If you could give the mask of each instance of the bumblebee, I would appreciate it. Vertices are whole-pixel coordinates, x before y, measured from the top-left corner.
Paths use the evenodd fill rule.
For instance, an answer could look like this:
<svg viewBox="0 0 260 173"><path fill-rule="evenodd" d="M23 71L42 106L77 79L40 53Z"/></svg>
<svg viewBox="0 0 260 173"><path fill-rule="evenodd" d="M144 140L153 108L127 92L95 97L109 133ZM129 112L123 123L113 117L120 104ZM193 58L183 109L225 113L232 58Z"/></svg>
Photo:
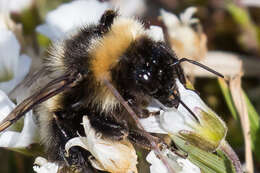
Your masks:
<svg viewBox="0 0 260 173"><path fill-rule="evenodd" d="M62 164L74 165L81 167L87 163L86 159L90 153L79 148L72 148L68 157L65 154L64 148L67 141L79 134L84 136L84 128L80 125L83 116L87 115L91 125L96 131L113 140L120 140L127 138L133 143L138 144L147 148L151 147L149 141L142 131L130 123L129 114L134 113L140 117L146 117L153 114L145 109L152 99L156 99L164 107L177 107L181 103L177 86L175 81L178 79L185 85L185 78L180 63L187 61L203 68L217 75L222 77L222 75L207 67L194 61L185 58L179 59L163 40L157 40L151 36L140 21L136 19L128 17L120 16L116 11L108 10L102 16L97 25L90 25L79 29L68 37L53 44L49 50L49 54L44 60L44 70L40 72L44 83L37 84L36 90L33 95L29 97L16 107L0 125L0 131L3 131L27 112L34 108L42 141L47 151L50 160L58 162Z"/></svg>

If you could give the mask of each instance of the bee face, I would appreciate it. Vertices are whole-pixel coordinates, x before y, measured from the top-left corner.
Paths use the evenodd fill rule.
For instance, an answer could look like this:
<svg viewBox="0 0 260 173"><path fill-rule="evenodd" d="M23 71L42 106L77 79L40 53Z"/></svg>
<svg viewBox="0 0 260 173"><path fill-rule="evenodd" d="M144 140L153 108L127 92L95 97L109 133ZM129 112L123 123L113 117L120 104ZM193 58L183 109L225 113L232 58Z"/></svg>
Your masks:
<svg viewBox="0 0 260 173"><path fill-rule="evenodd" d="M131 59L133 59L132 69L128 71L133 75L131 75L134 79L135 84L137 88L147 95L157 99L163 104L168 107L172 107L176 105L176 100L173 96L173 91L176 87L175 82L175 70L173 65L174 61L174 54L170 50L164 43L160 42L156 42L146 38L142 38L144 39L138 41L134 46L135 52L131 52Z"/></svg>

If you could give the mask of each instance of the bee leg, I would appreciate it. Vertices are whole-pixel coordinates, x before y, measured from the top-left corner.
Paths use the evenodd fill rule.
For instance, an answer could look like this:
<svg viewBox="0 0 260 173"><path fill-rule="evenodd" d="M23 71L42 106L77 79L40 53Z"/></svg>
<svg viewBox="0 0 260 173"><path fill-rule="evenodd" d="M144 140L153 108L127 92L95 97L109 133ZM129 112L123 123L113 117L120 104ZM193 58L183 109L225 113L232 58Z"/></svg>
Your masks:
<svg viewBox="0 0 260 173"><path fill-rule="evenodd" d="M177 71L177 75L180 81L184 86L185 88L194 92L199 95L200 95L200 93L194 89L187 88L186 86L187 82L182 68L179 66L176 67Z"/></svg>
<svg viewBox="0 0 260 173"><path fill-rule="evenodd" d="M121 140L126 138L128 134L128 126L126 122L127 121L123 121L119 122L115 120L116 119L111 116L106 116L102 115L103 117L96 115L89 117L90 123L92 127L106 137L116 140Z"/></svg>
<svg viewBox="0 0 260 173"><path fill-rule="evenodd" d="M160 111L154 111L152 112L145 108L138 106L140 104L138 104L133 100L135 99L129 99L128 102L129 104L132 108L138 117L139 118L147 118L151 116L155 116L160 114Z"/></svg>
<svg viewBox="0 0 260 173"><path fill-rule="evenodd" d="M181 150L180 150L177 148L178 149L171 147L169 148L171 152L172 152L178 156L184 159L187 159L188 155L189 154L185 152Z"/></svg>
<svg viewBox="0 0 260 173"><path fill-rule="evenodd" d="M186 82L187 84L186 80L183 69L182 69L180 65L177 65L176 68L177 75L181 83L185 86L186 86Z"/></svg>
<svg viewBox="0 0 260 173"><path fill-rule="evenodd" d="M155 116L160 115L160 111L154 111L152 112L147 109L141 109L138 111L136 111L138 117L141 118L147 118L151 116Z"/></svg>
<svg viewBox="0 0 260 173"><path fill-rule="evenodd" d="M90 154L90 153L79 147L72 147L69 151L69 155L66 154L65 147L66 143L72 138L75 137L71 131L70 132L69 128L66 128L66 123L63 122L66 122L61 120L55 115L54 114L53 129L54 131L55 129L56 134L54 143L60 147L58 147L59 149L58 154L61 159L64 160L67 166L75 168L77 171L82 172L90 172L84 170L88 170L92 169L90 165L87 160L84 159L87 158L88 158Z"/></svg>
<svg viewBox="0 0 260 173"><path fill-rule="evenodd" d="M65 157L71 168L72 166L77 172L88 173L93 173L94 171L94 169L89 162L87 158L91 156L91 154L87 152L83 149L79 147L71 147L69 151L69 157Z"/></svg>
<svg viewBox="0 0 260 173"><path fill-rule="evenodd" d="M139 130L129 130L128 139L134 144L135 144L140 147L148 150L151 150L152 148L150 141L148 140L143 131ZM159 138L154 136L152 136L153 140L156 142L160 149L161 144L162 145L164 145L163 141Z"/></svg>
<svg viewBox="0 0 260 173"><path fill-rule="evenodd" d="M128 138L131 142L140 147L144 149L151 150L152 148L152 147L149 141L146 136L145 136L141 130L130 130L129 133ZM188 154L187 153L183 151L178 149L178 148L172 140L170 144L168 144L163 140L157 137L153 136L152 136L154 141L156 142L160 150L163 150L167 148L180 157L184 158L185 160L188 156Z"/></svg>

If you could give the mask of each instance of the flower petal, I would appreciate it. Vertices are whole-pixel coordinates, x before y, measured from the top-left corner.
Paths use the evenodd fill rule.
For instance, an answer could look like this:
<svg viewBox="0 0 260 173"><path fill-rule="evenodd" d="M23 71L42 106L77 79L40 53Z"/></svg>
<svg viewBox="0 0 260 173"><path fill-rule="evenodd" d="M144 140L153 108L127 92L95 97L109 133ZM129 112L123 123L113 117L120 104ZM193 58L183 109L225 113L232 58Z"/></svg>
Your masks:
<svg viewBox="0 0 260 173"><path fill-rule="evenodd" d="M167 132L173 133L177 133L182 130L193 131L197 123L193 116L190 113L184 106L180 104L177 110L176 109L172 109L171 111L166 112L165 111L161 117L161 122L163 127L169 131ZM194 109L192 108L198 107L202 108L206 112L210 110L195 92L191 90L186 89L180 82L179 80L176 80L176 84L177 84L180 95L181 100L192 110ZM200 121L200 117L196 117L199 119Z"/></svg>
<svg viewBox="0 0 260 173"><path fill-rule="evenodd" d="M258 0L244 0L240 2L242 3L240 4L250 7L258 7L259 9L260 5L260 1Z"/></svg>
<svg viewBox="0 0 260 173"><path fill-rule="evenodd" d="M85 149L89 151L96 160L91 160L95 162L93 166L109 172L122 172L131 173L129 172L137 173L136 163L137 165L137 156L134 148L130 142L126 140L119 141L115 141L104 138L97 133L95 131L90 125L88 118L85 115L83 118L83 123L86 137L77 137L72 139L67 142L65 146L65 151L66 149L67 153L72 146L80 146Z"/></svg>
<svg viewBox="0 0 260 173"><path fill-rule="evenodd" d="M35 160L34 165L36 166L33 166L33 170L37 173L57 173L59 169L59 167L56 163L48 162L45 158L41 157L37 157Z"/></svg>
<svg viewBox="0 0 260 173"><path fill-rule="evenodd" d="M6 118L9 113L15 108L15 105L1 89L0 91L0 122L5 118Z"/></svg>
<svg viewBox="0 0 260 173"><path fill-rule="evenodd" d="M34 0L1 0L0 3L0 12L2 8L3 10L4 8L4 10L9 12L9 11L17 13L19 13L28 8L33 4Z"/></svg>
<svg viewBox="0 0 260 173"><path fill-rule="evenodd" d="M32 112L30 112L25 115L23 128L21 132L19 132L8 130L13 128L11 127L6 130L0 133L0 147L15 148L23 148L27 147L31 144L37 142L36 139L37 128L35 122L34 124L33 116ZM12 102L4 92L0 90L0 123L4 118L8 117L7 116L15 107L14 103Z"/></svg>
<svg viewBox="0 0 260 173"><path fill-rule="evenodd" d="M69 32L82 26L93 24L98 22L101 16L104 12L104 11L110 7L110 4L106 2L101 3L101 2L94 0L90 0L86 1L82 0L79 0L60 5L58 8L48 13L45 19L46 23L37 27L36 30L40 33L48 37L52 40L56 40L63 37L65 33Z"/></svg>
<svg viewBox="0 0 260 173"><path fill-rule="evenodd" d="M168 132L164 130L164 129L161 124L160 119L160 117L156 116L151 116L147 118L145 118L139 119L139 120L143 127L147 132L153 133L168 134ZM148 108L149 111L151 111L151 108Z"/></svg>
<svg viewBox="0 0 260 173"><path fill-rule="evenodd" d="M175 134L182 130L193 131L193 130L196 125L196 123L192 116L189 114L183 114L183 112L177 110L173 110L168 112L163 112L163 114L161 116L160 123L161 121L161 126L169 133ZM187 110L184 107L185 111ZM178 106L181 107L181 106L182 105Z"/></svg>
<svg viewBox="0 0 260 173"><path fill-rule="evenodd" d="M25 77L29 72L30 70L31 63L31 59L26 55L22 55L19 57L19 61L17 69L14 70L16 71L13 78L13 79L10 80L5 82L0 82L0 89L1 89L7 93L8 93L14 89Z"/></svg>
<svg viewBox="0 0 260 173"><path fill-rule="evenodd" d="M156 41L164 41L164 36L162 28L158 26L152 26L154 25L150 26L150 28L146 31L148 35Z"/></svg>
<svg viewBox="0 0 260 173"><path fill-rule="evenodd" d="M20 136L17 140L15 147L18 148L28 147L30 144L38 142L36 138L37 131L37 127L33 119L33 115L31 110L29 113L27 113L24 119L24 125L22 130L20 134Z"/></svg>
<svg viewBox="0 0 260 173"><path fill-rule="evenodd" d="M199 173L201 172L199 168L188 160L180 157L175 154L167 149L163 151L163 153L166 157L167 156L168 163L172 166L175 172L176 173ZM160 159L155 155L154 151L151 151L147 156L146 160L151 164L150 169L150 173L168 173L168 171L166 167Z"/></svg>
<svg viewBox="0 0 260 173"><path fill-rule="evenodd" d="M177 16L172 13L169 12L163 9L160 10L160 14L162 18L162 19L165 24L167 28L171 28L178 27L180 24L180 22Z"/></svg>
<svg viewBox="0 0 260 173"><path fill-rule="evenodd" d="M191 48L194 48L194 39L195 41L197 37L195 33L191 27L188 24L184 23L178 19L178 17L172 13L168 12L164 10L160 10L161 14L162 20L166 26L167 27L167 31L171 40L171 44L175 52L176 51L177 55L182 57L186 57L179 53L179 52L183 52L186 51L189 53L195 51ZM187 11L189 12L187 16L183 15L184 20L189 20L185 18L188 18L190 14L189 14L192 9ZM177 44L177 45L173 45L173 44ZM180 43L181 46L179 46ZM185 45L186 43L187 45L187 46ZM189 21L184 21L187 22Z"/></svg>
<svg viewBox="0 0 260 173"><path fill-rule="evenodd" d="M195 60L199 60L205 57L207 50L207 38L205 34L200 29L196 30L195 28L199 28L200 27L198 18L193 18L192 15L198 10L194 7L188 7L184 12L180 14L180 20L178 19L176 15L173 14L163 10L161 10L161 15L163 23L166 25L166 30L168 34L169 38L168 39L170 44L172 48L175 52L178 57L184 57ZM189 69L189 70L194 68L195 67L190 64L184 64L182 65L186 68L183 69ZM192 25L195 24L197 25Z"/></svg>
<svg viewBox="0 0 260 173"><path fill-rule="evenodd" d="M33 116L31 112L29 113L27 113L24 119L24 126L22 131L21 132L17 132L8 130L5 131L0 133L0 147L13 148L23 148L27 147L31 144L37 142L36 139L37 128L36 125L33 120L32 116Z"/></svg>
<svg viewBox="0 0 260 173"><path fill-rule="evenodd" d="M188 8L184 11L185 12L180 14L180 19L182 23L188 25L192 24L196 22L199 22L199 20L195 18L192 18L193 15L197 12L197 8L195 7L190 7Z"/></svg>
<svg viewBox="0 0 260 173"><path fill-rule="evenodd" d="M160 159L155 155L154 151L151 151L147 156L146 158L147 162L151 164L150 169L150 173L168 173L168 170L167 169Z"/></svg>
<svg viewBox="0 0 260 173"><path fill-rule="evenodd" d="M125 16L138 16L142 15L145 11L146 9L146 5L144 0L111 0L111 3L115 9L119 9L120 13L121 14Z"/></svg>
<svg viewBox="0 0 260 173"><path fill-rule="evenodd" d="M19 138L20 134L19 132L9 131L4 131L6 132L2 132L0 135L0 147L4 147L9 148L7 147L14 148L13 146L15 146L16 140Z"/></svg>
<svg viewBox="0 0 260 173"><path fill-rule="evenodd" d="M226 125L201 99L194 91L187 89L181 84L179 80L175 80L178 87L181 99L189 108L195 114L199 121L197 122L187 109L181 105L179 105L178 110L173 110L165 112L161 115L161 124L164 129L170 133L174 134L178 134L187 141L195 145L204 150L209 151L215 151L221 142L225 138L227 131Z"/></svg>
<svg viewBox="0 0 260 173"><path fill-rule="evenodd" d="M10 21L10 19L8 13L4 13L6 12L2 11L1 6L1 0L0 3L0 30L4 29L2 30L8 30L9 29L8 25Z"/></svg>
<svg viewBox="0 0 260 173"><path fill-rule="evenodd" d="M15 36L11 31L4 29L0 29L0 82L9 80L13 78L16 72L16 71L18 64L19 57L20 47L19 43Z"/></svg>
<svg viewBox="0 0 260 173"><path fill-rule="evenodd" d="M227 131L226 125L201 99L194 91L187 89L181 84L179 80L176 81L182 102L194 113L198 121L195 118L181 103L177 109L173 108L167 110L161 111L159 116L152 116L144 119L140 119L141 124L142 124L146 131L153 133L170 134L177 135L182 138L196 146L206 151L214 151L220 146L221 142L225 138ZM151 112L160 110L158 105L154 105L147 108Z"/></svg>

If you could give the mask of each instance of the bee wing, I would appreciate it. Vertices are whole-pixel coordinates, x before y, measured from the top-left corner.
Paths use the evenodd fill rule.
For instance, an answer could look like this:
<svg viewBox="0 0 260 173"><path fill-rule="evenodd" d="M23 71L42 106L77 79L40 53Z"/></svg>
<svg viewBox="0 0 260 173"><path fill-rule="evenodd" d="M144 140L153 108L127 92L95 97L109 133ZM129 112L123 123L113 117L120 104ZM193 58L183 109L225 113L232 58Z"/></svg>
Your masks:
<svg viewBox="0 0 260 173"><path fill-rule="evenodd" d="M62 92L67 89L74 87L79 80L79 76L81 79L81 75L77 74L73 73L75 74L61 76L51 81L44 87L26 99L17 106L0 124L0 132L4 130L14 123L17 120L30 110L36 105L41 103L54 96Z"/></svg>
<svg viewBox="0 0 260 173"><path fill-rule="evenodd" d="M32 71L26 76L24 80L20 83L9 93L9 97L14 100L17 100L20 104L20 101L25 99L28 97L37 90L48 83L51 79L48 78L48 74L49 74L45 68L42 68L36 71Z"/></svg>

